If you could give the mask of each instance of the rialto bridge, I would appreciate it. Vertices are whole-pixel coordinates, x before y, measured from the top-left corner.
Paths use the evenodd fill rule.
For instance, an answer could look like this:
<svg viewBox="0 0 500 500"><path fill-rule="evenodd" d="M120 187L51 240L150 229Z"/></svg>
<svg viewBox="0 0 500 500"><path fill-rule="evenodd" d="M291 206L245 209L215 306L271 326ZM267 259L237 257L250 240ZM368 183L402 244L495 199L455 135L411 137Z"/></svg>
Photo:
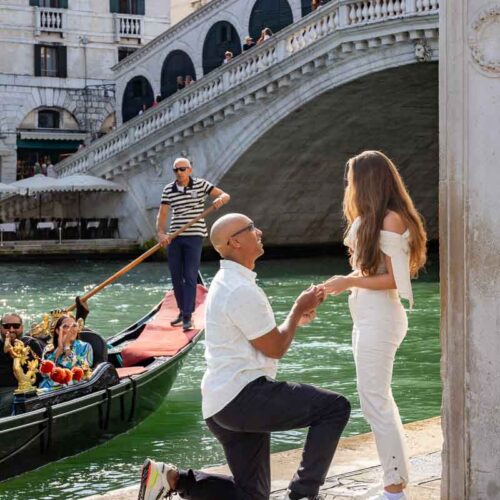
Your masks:
<svg viewBox="0 0 500 500"><path fill-rule="evenodd" d="M265 12L257 8L263 1L214 0L115 66L119 127L56 166L59 174L89 173L127 185L127 193L106 203L104 197L82 200L82 211L88 216L119 216L121 236L143 240L154 236L154 222L163 185L172 180L171 163L179 154L191 157L196 175L210 179L232 195L231 210L249 214L263 231L267 245L323 244L340 241L342 232L341 205L345 160L363 149L382 149L398 163L416 204L426 218L430 236L437 239L438 185L438 0L334 0L307 14L299 0L280 0L280 15L272 18L275 35L262 44L242 53L240 41L249 33L255 37L266 22ZM177 68L197 79L192 86L173 92ZM230 63L218 66L214 64L227 47L237 54ZM13 216L29 208L25 199L4 208ZM143 102L150 104L156 94L165 97L158 105L136 115Z"/></svg>

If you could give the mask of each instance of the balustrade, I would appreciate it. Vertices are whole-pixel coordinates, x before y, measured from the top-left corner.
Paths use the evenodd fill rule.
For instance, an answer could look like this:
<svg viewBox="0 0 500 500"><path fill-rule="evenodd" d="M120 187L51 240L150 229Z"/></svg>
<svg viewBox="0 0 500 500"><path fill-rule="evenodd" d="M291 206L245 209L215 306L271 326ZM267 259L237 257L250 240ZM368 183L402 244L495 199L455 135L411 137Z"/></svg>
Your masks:
<svg viewBox="0 0 500 500"><path fill-rule="evenodd" d="M142 39L144 32L144 20L143 16L140 16L128 14L114 14L115 18L115 40L118 41L122 38L137 38Z"/></svg>
<svg viewBox="0 0 500 500"><path fill-rule="evenodd" d="M65 26L66 9L63 9L40 7L35 7L36 25L35 31L38 36L42 31L47 32L54 32L63 33Z"/></svg>
<svg viewBox="0 0 500 500"><path fill-rule="evenodd" d="M416 0L416 11L419 13L426 13L436 11L440 10L439 9L439 0Z"/></svg>

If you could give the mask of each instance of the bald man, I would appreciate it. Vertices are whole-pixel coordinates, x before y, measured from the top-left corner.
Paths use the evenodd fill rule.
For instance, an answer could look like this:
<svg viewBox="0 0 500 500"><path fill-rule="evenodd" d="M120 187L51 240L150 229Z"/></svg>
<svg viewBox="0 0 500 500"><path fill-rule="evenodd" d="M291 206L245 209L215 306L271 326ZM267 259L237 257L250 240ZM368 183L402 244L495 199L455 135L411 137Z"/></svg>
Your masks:
<svg viewBox="0 0 500 500"><path fill-rule="evenodd" d="M319 499L318 492L325 479L341 434L349 418L351 404L341 395L309 385L276 381L277 361L285 355L300 324L305 324L314 317L313 313L325 296L322 287L310 287L297 297L286 319L280 326L276 325L272 309L264 292L256 285L255 262L263 253L262 233L249 218L241 214L228 214L216 221L211 230L211 242L222 258L219 269L211 284L206 303L206 328L205 332L207 368L202 381L202 406L203 416L209 428L222 445L233 477L209 474L191 470L179 471L176 466L147 459L143 465L139 500L152 500L175 491L183 498L194 500L268 500L270 495L270 432L309 427L300 466L292 479L285 497L287 500Z"/></svg>
<svg viewBox="0 0 500 500"><path fill-rule="evenodd" d="M179 311L177 318L171 322L172 327L182 325L184 332L193 328L191 317L195 307L196 287L201 257L203 238L207 236L207 229L204 219L201 219L173 240L165 231L170 207L172 214L170 233L172 233L203 212L205 208L205 201L208 195L214 198L213 204L217 209L230 200L230 196L204 179L192 177L193 168L189 160L181 157L176 159L173 164L174 181L166 185L162 194L161 203L156 223L158 241L163 245L168 247L168 260L174 293Z"/></svg>

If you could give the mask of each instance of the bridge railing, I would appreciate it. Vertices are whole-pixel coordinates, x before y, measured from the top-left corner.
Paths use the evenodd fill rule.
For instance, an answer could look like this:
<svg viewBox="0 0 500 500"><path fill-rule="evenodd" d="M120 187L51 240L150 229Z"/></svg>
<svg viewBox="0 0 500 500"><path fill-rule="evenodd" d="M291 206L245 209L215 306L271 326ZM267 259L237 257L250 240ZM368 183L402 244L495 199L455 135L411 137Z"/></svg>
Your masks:
<svg viewBox="0 0 500 500"><path fill-rule="evenodd" d="M216 99L220 95L248 81L265 70L278 64L336 31L373 23L413 16L436 14L439 8L439 0L335 0L318 9L294 24L284 29L262 44L236 57L231 63L222 66L201 79L191 86L176 93L139 116L135 117L112 132L57 165L56 169L60 175L67 175L86 171L132 146L142 139ZM190 133L184 130L184 136Z"/></svg>

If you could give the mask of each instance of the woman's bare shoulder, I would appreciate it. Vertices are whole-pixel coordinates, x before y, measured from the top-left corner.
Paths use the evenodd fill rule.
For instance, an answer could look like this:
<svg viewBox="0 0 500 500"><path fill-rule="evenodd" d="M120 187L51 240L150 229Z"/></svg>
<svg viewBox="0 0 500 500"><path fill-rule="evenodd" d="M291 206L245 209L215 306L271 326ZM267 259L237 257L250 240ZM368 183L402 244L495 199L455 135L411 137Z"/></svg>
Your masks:
<svg viewBox="0 0 500 500"><path fill-rule="evenodd" d="M389 210L384 218L383 225L383 230L393 232L400 234L403 234L407 229L404 221L400 214L394 211Z"/></svg>

